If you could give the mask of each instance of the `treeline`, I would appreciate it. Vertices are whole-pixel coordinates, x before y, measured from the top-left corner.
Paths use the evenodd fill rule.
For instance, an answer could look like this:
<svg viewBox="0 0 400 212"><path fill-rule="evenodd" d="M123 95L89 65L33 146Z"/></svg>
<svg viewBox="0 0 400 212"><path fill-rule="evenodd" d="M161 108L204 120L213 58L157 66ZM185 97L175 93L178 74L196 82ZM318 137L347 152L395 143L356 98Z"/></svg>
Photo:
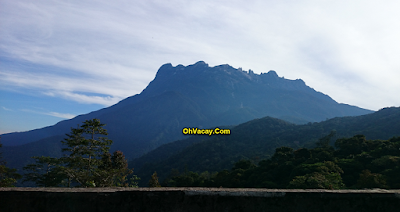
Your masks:
<svg viewBox="0 0 400 212"><path fill-rule="evenodd" d="M180 174L176 169L172 171L170 177L163 181L163 186L186 187L236 187L274 188L322 189L371 188L400 189L400 137L394 137L388 140L366 140L365 135L357 135L350 138L345 138L337 139L334 144L335 148L329 145L331 139L335 134L334 130L329 135L319 139L315 148L308 149L302 148L295 150L289 147L282 147L276 148L275 152L270 159L260 161L257 166L251 160L241 160L235 163L231 170L225 170L214 173L205 172L199 173L188 171Z"/></svg>
<svg viewBox="0 0 400 212"><path fill-rule="evenodd" d="M313 124L298 126L276 119L267 117L262 119L255 120L235 127L235 134L203 141L199 137L191 143L183 142L188 147L181 149L179 153L174 153L162 162L150 163L143 165L153 172L145 173L142 186L159 186L158 176L163 186L244 187L277 188L326 188L330 189L353 188L400 188L400 167L400 137L396 137L386 140L368 140L362 135L334 140L338 137L334 131L322 138L315 138L316 148L305 148L307 143L313 141L315 136L320 136L325 129L319 124ZM98 119L84 121L82 125L71 129L71 133L61 143L65 146L62 150L63 156L58 158L41 156L35 158L35 162L24 167L24 173L23 177L17 173L15 169L9 169L0 154L0 186L13 186L20 177L26 186L54 187L58 186L69 187L95 187L126 186L137 187L139 178L132 174L133 169L128 167L128 163L122 151L109 152L112 141L106 138L107 133ZM391 112L389 118L383 119L390 123L394 116ZM161 148L160 152L170 151L175 148ZM165 179L172 167L177 169L172 171L169 177ZM306 128L309 130L296 130L296 127ZM239 160L242 158L251 158L254 160ZM233 165L233 169L221 171ZM394 122L391 127L399 128Z"/></svg>

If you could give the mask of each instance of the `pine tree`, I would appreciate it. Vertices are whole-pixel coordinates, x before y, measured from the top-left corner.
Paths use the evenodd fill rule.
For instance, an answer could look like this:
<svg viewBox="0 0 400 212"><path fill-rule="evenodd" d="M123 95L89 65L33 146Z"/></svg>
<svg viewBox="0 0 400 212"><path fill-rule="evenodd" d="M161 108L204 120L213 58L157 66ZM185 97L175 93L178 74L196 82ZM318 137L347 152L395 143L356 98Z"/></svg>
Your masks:
<svg viewBox="0 0 400 212"><path fill-rule="evenodd" d="M61 150L64 152L70 153L60 159L65 165L65 173L82 187L95 187L118 186L127 186L126 179L127 175L131 174L133 170L129 170L127 162L122 152L116 151L112 156L109 152L112 141L105 137L100 137L103 135L108 135L106 130L102 127L106 125L101 123L98 119L94 119L85 121L82 126L75 129L71 128L72 134L67 134L68 138L61 142L68 147Z"/></svg>
<svg viewBox="0 0 400 212"><path fill-rule="evenodd" d="M149 187L161 187L161 186L158 180L157 173L158 172L154 172L149 181Z"/></svg>
<svg viewBox="0 0 400 212"><path fill-rule="evenodd" d="M105 172L99 175L103 177L102 178L97 180L100 184L99 185L103 187L104 186L122 186L126 187L130 185L127 181L127 177L128 175L133 173L133 171L129 169L128 170L128 165L127 161L125 157L121 151L115 151L112 156L110 153L103 154L102 159L102 164L99 168L100 172Z"/></svg>
<svg viewBox="0 0 400 212"><path fill-rule="evenodd" d="M107 135L107 131L102 127L106 125L101 123L97 118L92 120L87 120L80 126L71 129L71 134L67 134L67 138L62 143L67 147L62 149L65 155L59 159L45 156L37 157L33 157L36 163L25 166L24 169L29 172L24 175L24 181L34 181L36 185L45 187L52 186L66 186L70 187L71 183L80 187L100 187L123 186L130 186L137 187L137 182L140 178L134 175L130 178L130 182L128 184L127 176L133 172L128 166L127 160L121 151L116 151L111 155L109 151L112 140L102 136Z"/></svg>

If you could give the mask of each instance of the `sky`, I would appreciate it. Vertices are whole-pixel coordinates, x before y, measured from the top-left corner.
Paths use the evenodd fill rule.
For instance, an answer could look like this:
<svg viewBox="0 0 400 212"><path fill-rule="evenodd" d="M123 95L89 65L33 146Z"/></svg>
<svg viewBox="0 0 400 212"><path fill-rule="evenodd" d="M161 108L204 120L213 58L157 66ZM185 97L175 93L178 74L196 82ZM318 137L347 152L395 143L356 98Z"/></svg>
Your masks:
<svg viewBox="0 0 400 212"><path fill-rule="evenodd" d="M228 64L236 68L250 69L259 74L275 70L279 76L288 79L303 79L308 86L328 95L338 102L373 110L391 106L400 106L400 1L336 0L284 0L280 1L264 0L200 0L196 1L182 0L157 1L151 0L98 0L94 1L74 0L0 0L0 134L25 131L52 125L62 120L110 106L127 97L140 93L154 77L159 67L166 63L189 65L203 60L211 66Z"/></svg>

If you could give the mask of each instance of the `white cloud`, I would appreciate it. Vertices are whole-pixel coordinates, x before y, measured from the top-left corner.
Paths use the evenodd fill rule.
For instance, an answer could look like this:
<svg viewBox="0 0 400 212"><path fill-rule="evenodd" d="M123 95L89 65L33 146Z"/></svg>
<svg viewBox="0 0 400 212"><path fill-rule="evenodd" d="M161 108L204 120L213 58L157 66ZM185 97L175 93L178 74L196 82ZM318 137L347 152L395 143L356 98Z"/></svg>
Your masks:
<svg viewBox="0 0 400 212"><path fill-rule="evenodd" d="M0 10L2 25L0 29L0 56L15 61L27 61L47 68L40 70L20 66L0 69L0 82L4 85L34 89L39 92L83 103L93 103L107 105L115 103L121 99L139 93L153 78L157 69L164 63L189 65L202 59L211 65L227 64L253 70L258 73L274 69L281 76L292 79L301 78L310 86L329 95L339 102L352 104L371 109L393 105L400 106L399 92L400 66L400 26L398 10L400 2L394 1L232 1L184 1L180 0L162 1L99 1L95 4L83 1L3 1ZM91 96L84 93L96 93Z"/></svg>
<svg viewBox="0 0 400 212"><path fill-rule="evenodd" d="M58 91L54 92L46 92L45 95L50 96L55 96L75 101L80 103L87 104L98 104L106 106L110 106L118 102L118 101L122 100L122 98L107 96L106 97L94 95L89 95L79 94L71 92L65 91L59 92L61 91Z"/></svg>
<svg viewBox="0 0 400 212"><path fill-rule="evenodd" d="M14 111L11 109L7 108L3 106L2 105L2 109L8 111Z"/></svg>
<svg viewBox="0 0 400 212"><path fill-rule="evenodd" d="M71 119L75 117L76 115L71 114L67 114L54 112L50 112L45 114L46 115L48 115L61 118L67 119Z"/></svg>
<svg viewBox="0 0 400 212"><path fill-rule="evenodd" d="M60 118L67 119L71 119L75 117L76 115L71 114L67 113L50 112L46 112L40 111L29 109L21 109L21 111L31 113L46 115Z"/></svg>
<svg viewBox="0 0 400 212"><path fill-rule="evenodd" d="M19 87L37 90L44 95L54 97L66 99L85 104L98 104L106 106L109 106L116 103L126 97L132 95L132 93L139 92L141 88L134 87L138 85L144 86L145 84L141 79L137 79L136 85L119 79L107 79L100 76L93 76L93 78L83 78L67 76L58 76L55 74L41 74L17 70L6 70L0 73L0 80L2 83L1 87L9 88L12 87ZM83 93L91 93L90 95L82 94Z"/></svg>

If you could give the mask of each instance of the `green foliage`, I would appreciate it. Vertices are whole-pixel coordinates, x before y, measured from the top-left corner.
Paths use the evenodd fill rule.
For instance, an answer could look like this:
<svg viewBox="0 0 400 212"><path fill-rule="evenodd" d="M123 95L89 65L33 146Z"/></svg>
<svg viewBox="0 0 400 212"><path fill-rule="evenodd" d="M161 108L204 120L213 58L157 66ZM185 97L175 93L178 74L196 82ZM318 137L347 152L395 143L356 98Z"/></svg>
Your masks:
<svg viewBox="0 0 400 212"><path fill-rule="evenodd" d="M382 174L372 173L367 169L368 170L363 170L361 174L360 173L360 177L357 182L357 187L360 188L387 188L386 181L383 176Z"/></svg>
<svg viewBox="0 0 400 212"><path fill-rule="evenodd" d="M275 150L275 154L272 156L271 160L278 163L286 161L291 161L294 157L293 152L295 151L292 148L288 147L280 147Z"/></svg>
<svg viewBox="0 0 400 212"><path fill-rule="evenodd" d="M71 129L71 134L67 134L68 138L61 142L68 147L62 149L62 151L68 153L60 159L65 166L63 170L69 178L78 183L82 187L98 187L121 186L128 186L126 176L133 172L127 168L127 162L122 152L116 151L112 156L109 152L112 141L102 136L107 135L107 131L102 127L106 124L101 124L98 119L86 120L81 127Z"/></svg>
<svg viewBox="0 0 400 212"><path fill-rule="evenodd" d="M1 151L0 154L0 187L14 187L14 184L16 184L17 180L21 178L22 176L16 172L16 169L7 168L6 163L7 162L2 159ZM0 142L0 147L1 149L2 145Z"/></svg>
<svg viewBox="0 0 400 212"><path fill-rule="evenodd" d="M157 173L158 172L154 172L149 181L149 187L161 187L161 186L158 180Z"/></svg>
<svg viewBox="0 0 400 212"><path fill-rule="evenodd" d="M388 140L366 140L364 135L357 135L350 138L342 138L337 140L335 145L339 149L334 149L330 146L326 145L330 139L334 134L332 133L320 139L318 146L312 149L301 148L295 151L289 147L282 147L276 148L275 152L270 159L260 161L258 166L252 164L250 160L240 160L234 164L230 171L224 170L216 173L205 178L195 172L186 172L182 175L176 174L166 180L166 186L175 186L238 187L286 188L309 189L332 189L355 188L400 188L400 183L399 179L400 173L400 137L395 137Z"/></svg>
<svg viewBox="0 0 400 212"><path fill-rule="evenodd" d="M7 167L4 165L0 165L0 187L14 187L14 185L18 182L16 181L22 177L22 176L16 172L16 169L12 169Z"/></svg>
<svg viewBox="0 0 400 212"><path fill-rule="evenodd" d="M245 170L250 169L255 167L255 166L252 162L248 160L243 160L243 159L235 163L234 168L233 166L232 170Z"/></svg>
<svg viewBox="0 0 400 212"><path fill-rule="evenodd" d="M129 179L129 186L127 187L138 188L138 181L141 179L136 175L132 175Z"/></svg>
<svg viewBox="0 0 400 212"><path fill-rule="evenodd" d="M62 167L60 159L56 158L42 156L40 157L32 157L35 159L35 163L28 165L23 168L27 173L23 176L23 182L31 181L36 183L37 186L42 187L51 187L66 186L69 184L64 180L68 177L64 172L64 167Z"/></svg>
<svg viewBox="0 0 400 212"><path fill-rule="evenodd" d="M99 186L104 187L117 186L128 187L129 185L127 178L127 176L133 173L133 170L128 169L128 165L127 161L125 157L121 151L115 151L112 156L110 153L103 153L101 160L101 165L98 166L98 177L96 178Z"/></svg>
<svg viewBox="0 0 400 212"><path fill-rule="evenodd" d="M313 172L315 173L308 174L301 176L297 176L289 183L288 188L299 189L340 189L344 187L340 174L336 173L323 174L318 172Z"/></svg>
<svg viewBox="0 0 400 212"><path fill-rule="evenodd" d="M107 131L103 127L105 124L100 123L98 119L83 121L83 125L71 129L71 134L67 134L67 138L62 143L67 146L61 150L66 153L62 158L43 157L34 157L35 163L25 166L23 170L27 171L24 177L24 181L31 181L35 182L37 186L51 187L58 186L68 186L75 185L79 187L92 187L129 186L137 186L136 180L138 180L137 176L132 176L129 183L127 177L134 172L130 168L129 170L127 161L121 151L116 151L111 155L109 151L112 141L102 136L107 135Z"/></svg>
<svg viewBox="0 0 400 212"><path fill-rule="evenodd" d="M316 146L319 148L329 148L331 147L330 144L332 138L335 137L336 133L336 130L332 130L330 134L321 138L320 138L318 142L316 142Z"/></svg>
<svg viewBox="0 0 400 212"><path fill-rule="evenodd" d="M232 135L226 136L193 136L187 139L169 143L145 155L130 162L137 172L143 178L143 185L147 185L150 176L156 170L161 182L167 177L171 169L177 169L182 173L186 164L193 171L199 173L206 171L213 172L232 168L235 162L244 158L252 160L256 164L265 159L270 159L276 148L284 146L296 150L300 148L306 149L312 157L304 156L300 157L295 155L295 160L291 162L295 166L308 160L307 163L314 163L326 161L332 161L336 158L348 157L351 159L366 151L372 157L376 155L395 155L396 148L391 148L388 139L394 136L400 136L400 108L384 108L375 113L362 116L334 118L323 122L300 125L295 125L269 117L253 120L231 128ZM334 142L339 138L349 138L358 134L362 134L371 141L365 139L363 146L358 149L356 145L353 153L349 154L343 148L334 149ZM355 185L361 170L357 174L351 175L346 172L342 174L343 182L351 180L351 185ZM369 160L368 156L364 154L364 160ZM385 140L373 140L375 139L387 139Z"/></svg>
<svg viewBox="0 0 400 212"><path fill-rule="evenodd" d="M364 135L357 135L350 138L346 138L338 139L335 143L335 147L339 148L339 151L337 151L337 154L342 155L347 155L351 157L358 154L361 154L363 150L365 150L367 146L366 139Z"/></svg>
<svg viewBox="0 0 400 212"><path fill-rule="evenodd" d="M341 168L334 163L330 161L326 161L322 163L306 164L302 164L298 166L292 171L292 175L296 177L289 183L288 188L311 189L339 189L344 187L341 176L343 172ZM300 175L302 176L295 176Z"/></svg>
<svg viewBox="0 0 400 212"><path fill-rule="evenodd" d="M204 172L199 174L195 172L187 171L184 173L180 175L178 170L174 169L173 169L169 178L165 179L163 183L163 186L174 187L197 187L204 186L210 180L211 174L207 171Z"/></svg>
<svg viewBox="0 0 400 212"><path fill-rule="evenodd" d="M68 138L61 142L68 147L62 149L63 152L67 152L68 154L60 159L65 165L64 171L68 176L71 179L78 183L82 187L98 187L121 186L128 186L126 177L134 171L128 169L127 161L122 152L118 151L114 152L112 155L108 152L113 141L101 136L107 135L107 131L103 127L105 124L100 123L98 119L86 120L81 127L71 129L71 134L67 134Z"/></svg>

